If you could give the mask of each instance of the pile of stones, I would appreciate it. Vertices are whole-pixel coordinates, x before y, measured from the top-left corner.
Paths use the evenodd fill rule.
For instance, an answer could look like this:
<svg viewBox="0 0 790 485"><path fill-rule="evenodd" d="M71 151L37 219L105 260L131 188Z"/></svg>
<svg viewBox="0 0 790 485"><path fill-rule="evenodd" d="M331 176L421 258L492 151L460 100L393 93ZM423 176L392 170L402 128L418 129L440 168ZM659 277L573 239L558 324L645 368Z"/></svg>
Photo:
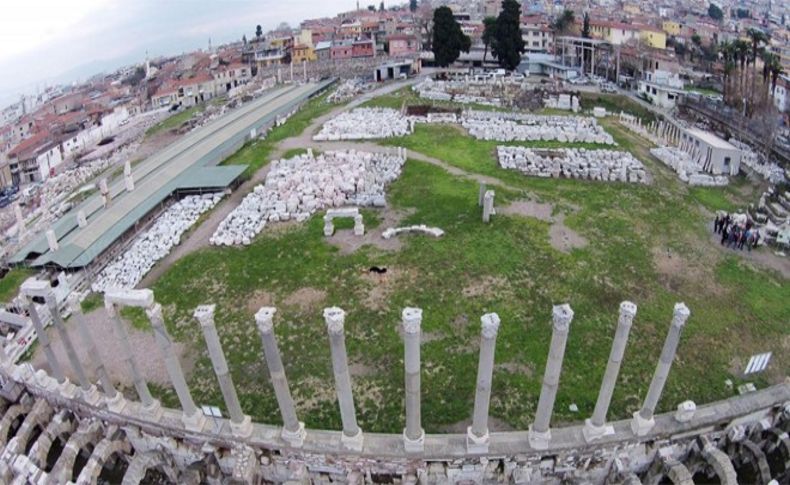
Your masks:
<svg viewBox="0 0 790 485"><path fill-rule="evenodd" d="M680 180L694 186L726 186L729 182L728 177L719 175L711 175L704 173L702 166L694 160L690 154L678 148L672 147L659 147L651 149L651 153L663 163L671 168L677 173Z"/></svg>
<svg viewBox="0 0 790 485"><path fill-rule="evenodd" d="M181 237L198 219L201 215L215 206L221 199L221 193L214 194L194 195L185 197L173 205L161 214L153 225L136 239L130 248L104 269L98 276L92 286L93 292L103 292L109 289L123 289L134 288L157 262L169 254L173 247L179 244Z"/></svg>
<svg viewBox="0 0 790 485"><path fill-rule="evenodd" d="M616 145L614 139L592 117L570 116L547 116L517 113L490 112L480 111L464 111L462 124L476 139L500 141L538 141L580 142L610 145Z"/></svg>
<svg viewBox="0 0 790 485"><path fill-rule="evenodd" d="M544 107L551 109L569 110L575 113L580 111L580 105L578 97L567 94L560 94L556 96L549 96L544 99Z"/></svg>
<svg viewBox="0 0 790 485"><path fill-rule="evenodd" d="M385 188L400 175L405 159L405 149L398 148L395 154L362 152L354 150L344 151L330 151L315 157L311 152L288 159L273 162L264 184L258 185L220 225L209 241L214 245L249 245L254 237L263 230L267 222L287 221L292 219L303 222L316 212L324 209L351 205L382 207L386 205Z"/></svg>
<svg viewBox="0 0 790 485"><path fill-rule="evenodd" d="M372 84L366 82L359 78L353 78L355 79L350 79L343 82L327 97L327 102L332 103L341 103L349 100L363 93L371 88Z"/></svg>
<svg viewBox="0 0 790 485"><path fill-rule="evenodd" d="M733 138L728 141L734 146L742 151L741 163L745 165L771 183L776 184L780 184L786 181L786 173L784 169L776 163L766 160L765 157L752 150L749 145Z"/></svg>
<svg viewBox="0 0 790 485"><path fill-rule="evenodd" d="M402 136L412 133L413 127L408 118L396 110L387 108L361 108L342 113L324 124L320 132L312 138L317 141L331 141L369 139L378 139Z"/></svg>
<svg viewBox="0 0 790 485"><path fill-rule="evenodd" d="M466 76L462 78L447 81L443 80L435 81L429 78L416 85L412 88L421 98L438 101L452 101L463 104L474 104L499 107L503 105L502 97L492 95L492 88L497 87L496 91L501 92L506 84L521 84L521 79L500 77L483 79Z"/></svg>
<svg viewBox="0 0 790 485"><path fill-rule="evenodd" d="M388 228L382 232L382 237L387 240L404 233L420 233L438 238L443 236L445 232L441 229L436 227L430 227L423 224L418 225L395 228Z"/></svg>
<svg viewBox="0 0 790 485"><path fill-rule="evenodd" d="M611 150L564 149L534 149L522 147L498 146L497 151L499 164L502 168L517 170L527 175L546 178L550 177L555 178L563 177L567 178L638 183L647 183L647 173L642 163L627 152Z"/></svg>

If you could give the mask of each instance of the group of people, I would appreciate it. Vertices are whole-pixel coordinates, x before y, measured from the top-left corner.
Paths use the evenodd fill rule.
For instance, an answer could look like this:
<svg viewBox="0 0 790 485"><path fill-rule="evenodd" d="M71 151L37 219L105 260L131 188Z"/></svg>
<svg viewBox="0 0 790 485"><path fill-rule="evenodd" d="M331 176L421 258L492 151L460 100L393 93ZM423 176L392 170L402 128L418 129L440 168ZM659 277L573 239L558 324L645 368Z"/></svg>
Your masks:
<svg viewBox="0 0 790 485"><path fill-rule="evenodd" d="M759 243L761 236L759 230L753 227L753 223L747 218L744 223L736 222L730 214L721 215L717 213L714 223L714 232L721 235L721 245L734 249L738 249L743 250L745 245L749 251Z"/></svg>

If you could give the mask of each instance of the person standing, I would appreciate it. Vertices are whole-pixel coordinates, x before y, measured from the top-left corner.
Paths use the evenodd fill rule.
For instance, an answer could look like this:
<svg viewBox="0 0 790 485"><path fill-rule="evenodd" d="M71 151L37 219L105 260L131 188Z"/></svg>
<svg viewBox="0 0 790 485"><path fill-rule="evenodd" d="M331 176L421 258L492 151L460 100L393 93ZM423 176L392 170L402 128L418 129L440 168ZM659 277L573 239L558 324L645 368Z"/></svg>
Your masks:
<svg viewBox="0 0 790 485"><path fill-rule="evenodd" d="M718 234L719 232L720 225L722 221L722 219L717 212L714 222L714 233Z"/></svg>
<svg viewBox="0 0 790 485"><path fill-rule="evenodd" d="M720 243L723 247L724 246L726 241L728 241L729 234L728 233L728 229L725 225L722 229L721 234L721 239Z"/></svg>

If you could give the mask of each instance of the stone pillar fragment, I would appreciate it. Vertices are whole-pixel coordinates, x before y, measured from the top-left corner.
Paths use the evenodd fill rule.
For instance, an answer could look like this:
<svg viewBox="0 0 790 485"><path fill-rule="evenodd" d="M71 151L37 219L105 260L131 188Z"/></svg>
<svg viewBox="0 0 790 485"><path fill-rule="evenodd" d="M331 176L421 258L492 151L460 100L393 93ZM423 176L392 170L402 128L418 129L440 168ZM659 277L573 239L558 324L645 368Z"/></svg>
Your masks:
<svg viewBox="0 0 790 485"><path fill-rule="evenodd" d="M85 322L85 321L77 294L73 293L68 298L68 302L74 319L77 325L79 333L93 367L94 372L98 378L107 401L108 409L113 412L119 413L124 409L126 402L121 393L116 390L101 358L95 343Z"/></svg>
<svg viewBox="0 0 790 485"><path fill-rule="evenodd" d="M365 232L365 228L362 214L357 214L359 215L354 216L354 226L353 231L355 236L363 236Z"/></svg>
<svg viewBox="0 0 790 485"><path fill-rule="evenodd" d="M614 430L612 426L606 426L606 417L621 365L628 337L637 309L636 305L627 301L621 302L618 323L608 362L602 382L595 408L592 417L586 420L583 430L584 437L588 442L606 435L613 434Z"/></svg>
<svg viewBox="0 0 790 485"><path fill-rule="evenodd" d="M323 313L329 336L336 390L343 426L341 441L343 446L350 450L358 452L362 450L364 438L363 433L357 423L346 350L344 332L345 311L337 307L325 308Z"/></svg>
<svg viewBox="0 0 790 485"><path fill-rule="evenodd" d="M298 420L294 403L289 387L273 327L273 319L276 309L271 307L262 307L255 315L256 322L260 333L266 362L272 382L283 422L281 436L291 447L302 447L306 434L304 424Z"/></svg>
<svg viewBox="0 0 790 485"><path fill-rule="evenodd" d="M675 356L681 332L691 312L684 303L677 303L674 308L673 317L664 345L649 388L641 409L633 415L631 426L633 432L638 436L642 436L648 433L655 425L654 412L660 398Z"/></svg>
<svg viewBox="0 0 790 485"><path fill-rule="evenodd" d="M53 377L62 385L68 382L58 359L51 346L51 343L45 329L38 312L36 308L36 304L30 298L26 298L27 310L37 334L37 339L41 346L45 355Z"/></svg>
<svg viewBox="0 0 790 485"><path fill-rule="evenodd" d="M484 197L487 190L487 186L484 182L480 182L479 185L478 201L478 205L479 207L483 207Z"/></svg>
<svg viewBox="0 0 790 485"><path fill-rule="evenodd" d="M48 245L50 251L57 251L59 248L58 240L56 235L53 229L49 229L45 232Z"/></svg>
<svg viewBox="0 0 790 485"><path fill-rule="evenodd" d="M500 319L496 313L491 313L481 316L481 339L476 388L472 425L467 428L467 452L472 453L484 453L488 451L489 441L488 420L493 371L496 338L500 324Z"/></svg>
<svg viewBox="0 0 790 485"><path fill-rule="evenodd" d="M81 229L87 226L87 220L86 215L84 210L80 209L77 213L77 217L76 215L78 225Z"/></svg>
<svg viewBox="0 0 790 485"><path fill-rule="evenodd" d="M253 430L250 416L243 414L219 339L214 322L215 305L201 305L195 309L194 316L200 324L202 329L209 353L231 421L231 427L235 435L245 437L250 436Z"/></svg>
<svg viewBox="0 0 790 485"><path fill-rule="evenodd" d="M491 216L495 214L494 204L494 200L495 192L492 190L487 190L484 195L483 206L483 223L489 223Z"/></svg>
<svg viewBox="0 0 790 485"><path fill-rule="evenodd" d="M205 425L206 419L202 412L195 404L188 387L182 368L175 351L172 347L172 341L166 329L160 304L156 303L145 310L153 329L155 338L165 363L165 367L178 397L183 412L181 420L185 427L191 431L201 431Z"/></svg>
<svg viewBox="0 0 790 485"><path fill-rule="evenodd" d="M568 304L554 305L552 313L553 327L549 353L543 379L543 383L534 422L529 428L529 442L532 447L539 450L548 448L551 439L550 422L559 382L569 329L574 313Z"/></svg>
<svg viewBox="0 0 790 485"><path fill-rule="evenodd" d="M404 447L407 452L423 452L425 434L421 424L421 357L420 353L421 331L422 310L418 308L405 308L402 313L402 322L404 333L405 394L406 426L403 431Z"/></svg>
<svg viewBox="0 0 790 485"><path fill-rule="evenodd" d="M110 319L112 321L115 333L121 344L120 359L124 361L131 375L135 388L142 403L142 412L152 419L157 420L162 416L162 410L159 401L154 399L151 395L146 381L139 369L131 348L127 331L117 312L116 304L107 296L111 293L107 292L105 295L105 308Z"/></svg>

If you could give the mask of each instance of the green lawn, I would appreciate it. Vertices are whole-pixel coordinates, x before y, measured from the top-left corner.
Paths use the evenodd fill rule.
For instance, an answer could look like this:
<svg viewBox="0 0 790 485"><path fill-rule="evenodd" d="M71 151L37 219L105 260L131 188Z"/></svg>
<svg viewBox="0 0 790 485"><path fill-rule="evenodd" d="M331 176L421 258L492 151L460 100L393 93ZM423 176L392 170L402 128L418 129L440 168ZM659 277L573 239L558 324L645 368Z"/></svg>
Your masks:
<svg viewBox="0 0 790 485"><path fill-rule="evenodd" d="M421 98L418 93L412 90L411 87L406 87L392 93L374 98L362 104L361 107L377 107L397 109L400 110L403 106L426 105L434 106L444 108L471 109L485 111L504 111L509 109L475 103L461 103L450 101L433 100Z"/></svg>
<svg viewBox="0 0 790 485"><path fill-rule="evenodd" d="M533 421L550 338L551 305L568 302L575 310L555 409L554 424L579 421L591 414L607 360L621 300L633 300L639 307L612 402L610 418L626 418L639 407L648 387L676 302L684 301L692 311L659 410L669 411L688 398L699 404L731 396L723 381L741 382L734 374L754 352L774 351L770 372L757 379L758 386L783 379L790 371L786 324L790 319L790 287L778 274L759 270L711 242L705 211L727 202L741 206L753 197L740 182L722 192L691 190L649 155L649 145L609 119L601 121L621 145L643 161L655 180L649 185L530 178L497 167L493 143L479 143L451 126L418 126L415 135L386 142L439 158L466 171L497 177L515 189L497 189L496 202L499 207L523 196L545 201L568 213L564 223L589 241L588 246L565 254L549 244L550 224L531 217L496 215L490 225L482 224L476 182L451 175L436 166L410 159L399 179L387 191L391 209L408 210L402 224L425 224L446 230L444 238L403 237L400 251L385 251L369 245L344 256L324 239L320 212L304 224L266 231L246 248L206 248L177 261L153 286L172 335L195 349L198 356L189 383L202 404L224 405L199 327L191 316L196 305L217 304L217 327L244 410L261 422L280 423L253 315L261 305L277 306L276 331L298 413L308 427L341 429L334 390L327 334L321 315L323 307L337 305L347 311L346 336L358 415L363 430L374 432L401 432L403 425L403 345L398 329L402 308L416 305L424 310L422 357L423 424L432 433L471 417L478 355L480 315L495 310L501 318L490 414L521 430ZM372 264L389 268L386 280L371 279L367 270ZM381 211L364 210L367 228L381 223ZM262 164L272 148L268 139L255 145ZM178 405L172 390L155 389L166 404ZM251 146L236 155L254 159ZM295 297L308 290L315 298ZM301 132L296 123L288 136ZM568 411L573 402L580 412Z"/></svg>
<svg viewBox="0 0 790 485"><path fill-rule="evenodd" d="M23 281L36 273L33 270L14 268L9 271L0 281L0 302L10 302L17 294L19 288Z"/></svg>
<svg viewBox="0 0 790 485"><path fill-rule="evenodd" d="M146 136L151 136L161 132L166 131L180 127L185 122L192 118L196 113L202 113L205 109L205 105L196 105L172 115L148 129L146 132Z"/></svg>
<svg viewBox="0 0 790 485"><path fill-rule="evenodd" d="M649 123L656 120L655 116L651 111L624 95L607 93L591 93L583 92L581 94L580 105L583 110L591 110L597 106L606 108L607 112L617 115L622 111L632 114L641 118L644 123Z"/></svg>

